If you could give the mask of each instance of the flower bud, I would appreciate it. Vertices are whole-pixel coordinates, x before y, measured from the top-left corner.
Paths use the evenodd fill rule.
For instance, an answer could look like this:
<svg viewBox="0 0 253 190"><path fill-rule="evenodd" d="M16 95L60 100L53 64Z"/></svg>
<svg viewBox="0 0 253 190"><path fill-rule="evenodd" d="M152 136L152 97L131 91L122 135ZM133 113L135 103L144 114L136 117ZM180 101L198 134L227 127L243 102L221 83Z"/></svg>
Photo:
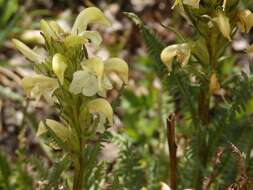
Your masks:
<svg viewBox="0 0 253 190"><path fill-rule="evenodd" d="M16 39L13 39L12 41L14 45L26 58L35 63L40 63L44 62L44 58L31 49L26 45L22 42Z"/></svg>
<svg viewBox="0 0 253 190"><path fill-rule="evenodd" d="M230 41L231 41L230 32L231 34L231 29L229 19L223 12L219 12L217 16L218 17L216 17L213 19L216 23L218 25L219 29L224 37L228 39Z"/></svg>
<svg viewBox="0 0 253 190"><path fill-rule="evenodd" d="M67 67L66 61L64 56L58 53L54 55L52 61L52 67L53 71L59 80L62 85L64 81L64 74Z"/></svg>
<svg viewBox="0 0 253 190"><path fill-rule="evenodd" d="M213 73L210 78L209 89L209 93L212 94L219 90L220 89L220 85L216 75L216 73Z"/></svg>

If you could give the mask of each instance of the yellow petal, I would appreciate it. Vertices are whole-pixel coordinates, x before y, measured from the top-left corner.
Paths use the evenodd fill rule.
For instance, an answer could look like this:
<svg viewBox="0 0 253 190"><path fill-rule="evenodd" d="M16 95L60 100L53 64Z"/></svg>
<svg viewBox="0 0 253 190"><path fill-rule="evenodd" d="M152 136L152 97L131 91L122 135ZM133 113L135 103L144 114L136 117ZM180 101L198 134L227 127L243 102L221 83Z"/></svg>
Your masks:
<svg viewBox="0 0 253 190"><path fill-rule="evenodd" d="M184 0L183 3L187 5L191 6L197 9L199 8L199 6L200 0Z"/></svg>
<svg viewBox="0 0 253 190"><path fill-rule="evenodd" d="M213 19L217 24L219 28L219 29L224 37L228 39L230 41L231 41L230 32L231 34L231 29L229 19L223 12L219 12L217 16L218 17L216 17Z"/></svg>
<svg viewBox="0 0 253 190"><path fill-rule="evenodd" d="M93 23L101 24L107 26L111 26L111 24L110 22L105 16L101 10L95 7L90 7L85 9L77 16L77 17L74 24L72 28L71 34L77 34L82 32L86 30L88 24Z"/></svg>
<svg viewBox="0 0 253 190"><path fill-rule="evenodd" d="M31 49L22 42L16 39L13 39L12 41L14 45L26 58L35 63L40 63L44 62L44 58Z"/></svg>
<svg viewBox="0 0 253 190"><path fill-rule="evenodd" d="M181 44L179 44L171 45L167 47L162 51L161 55L161 59L164 64L165 64L169 71L169 73L172 69L172 63L175 57L176 57L178 62L184 66L188 63L190 58L191 52L189 45L185 43Z"/></svg>
<svg viewBox="0 0 253 190"><path fill-rule="evenodd" d="M69 87L69 91L74 94L78 94L81 93L85 96L94 96L98 91L98 82L96 76L88 71L89 70L79 70L81 71L76 71L73 76L73 79Z"/></svg>
<svg viewBox="0 0 253 190"><path fill-rule="evenodd" d="M67 65L66 60L64 56L58 53L54 55L52 61L52 67L53 71L58 78L61 84L63 84L64 78L64 73L67 67Z"/></svg>
<svg viewBox="0 0 253 190"><path fill-rule="evenodd" d="M107 59L104 63L105 63L105 72L107 73L114 72L120 77L122 81L126 84L128 83L128 71L129 73L128 65L123 59L117 58L111 58Z"/></svg>
<svg viewBox="0 0 253 190"><path fill-rule="evenodd" d="M24 77L22 81L22 85L27 94L32 97L40 96L44 94L48 94L49 91L50 95L57 87L58 89L58 83L56 79L47 77L42 75L38 75L34 76L28 76Z"/></svg>
<svg viewBox="0 0 253 190"><path fill-rule="evenodd" d="M237 25L241 31L242 32L249 33L249 32L253 25L253 14L250 10L246 9L248 10L242 10L238 12L238 16L239 20L237 23Z"/></svg>
<svg viewBox="0 0 253 190"><path fill-rule="evenodd" d="M94 31L85 31L81 33L80 36L84 37L86 39L90 40L92 44L96 47L99 47L102 41L102 38L100 34L98 33L100 32Z"/></svg>
<svg viewBox="0 0 253 190"><path fill-rule="evenodd" d="M107 118L110 124L112 125L113 121L113 111L111 106L109 102L106 100L102 98L96 98L98 99L91 100L88 104L88 109L91 114L99 113L105 115Z"/></svg>
<svg viewBox="0 0 253 190"><path fill-rule="evenodd" d="M59 37L55 30L54 30L52 26L50 26L50 24L46 21L42 19L40 22L40 26L43 33L46 39L49 40L52 38L52 39L57 40Z"/></svg>
<svg viewBox="0 0 253 190"><path fill-rule="evenodd" d="M88 69L96 75L98 80L98 88L101 89L101 82L104 71L104 65L103 60L98 57L94 57L96 58L91 58L84 61L84 67L88 68Z"/></svg>

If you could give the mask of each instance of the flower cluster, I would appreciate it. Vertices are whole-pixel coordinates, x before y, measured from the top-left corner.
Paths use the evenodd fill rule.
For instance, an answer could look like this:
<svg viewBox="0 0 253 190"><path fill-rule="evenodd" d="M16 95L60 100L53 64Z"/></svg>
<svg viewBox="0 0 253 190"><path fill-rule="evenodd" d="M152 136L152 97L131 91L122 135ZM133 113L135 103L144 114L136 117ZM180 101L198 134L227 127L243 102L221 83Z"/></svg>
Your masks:
<svg viewBox="0 0 253 190"><path fill-rule="evenodd" d="M39 99L43 96L47 100L59 108L61 122L48 119L44 122L40 123L37 134L39 137L49 131L61 142L56 144L71 152L80 152L83 143L85 143L85 137L94 135L99 126L104 126L107 120L110 125L113 121L113 111L111 105L106 99L107 91L113 88L111 73L115 73L122 81L121 85L128 83L128 66L126 62L119 58L110 58L104 61L98 57L89 57L85 45L87 43L92 43L95 47L99 47L103 39L97 31L88 31L87 26L92 23L100 24L106 26L111 26L110 22L98 8L91 7L85 9L78 15L70 32L66 32L57 22L53 21L48 22L43 19L40 23L42 33L47 51L47 56L39 55L36 51L31 49L26 45L17 39L13 39L14 46L29 60L33 63L35 70L38 74L24 77L22 83L25 91L29 97Z"/></svg>
<svg viewBox="0 0 253 190"><path fill-rule="evenodd" d="M210 39L211 43L211 33L218 34L215 38L219 39L221 35L224 39L219 40L221 43L225 40L231 41L235 30L233 29L239 28L240 31L248 34L253 25L253 14L249 9L243 10L239 9L238 6L239 1L229 1L225 0L221 1L216 0L212 1L206 0L175 0L174 4L172 8L178 8L182 14L194 27L201 36L203 38ZM209 57L204 55L208 48L201 45L200 40L194 42L186 42L179 44L169 46L162 51L161 55L161 59L163 63L168 67L169 73L172 69L172 63L175 58L183 67L188 63L191 53L195 54L197 58L204 62L208 63ZM249 47L248 51L252 52L253 47Z"/></svg>

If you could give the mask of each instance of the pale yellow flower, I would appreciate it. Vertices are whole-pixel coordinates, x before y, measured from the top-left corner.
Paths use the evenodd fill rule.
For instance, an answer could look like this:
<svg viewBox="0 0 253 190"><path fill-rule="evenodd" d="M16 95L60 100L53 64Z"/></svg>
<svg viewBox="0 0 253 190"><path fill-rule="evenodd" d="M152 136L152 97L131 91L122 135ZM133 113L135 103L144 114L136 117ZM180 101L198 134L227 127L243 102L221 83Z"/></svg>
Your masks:
<svg viewBox="0 0 253 190"><path fill-rule="evenodd" d="M248 10L243 10L239 11L237 15L238 15L239 21L238 20L237 25L241 31L242 32L249 33L249 32L253 25L253 14L250 10L246 9Z"/></svg>
<svg viewBox="0 0 253 190"><path fill-rule="evenodd" d="M98 84L97 79L95 74L86 69L81 70L77 71L76 71L73 76L73 79L69 87L69 91L74 94L79 94L81 93L85 96L94 96L98 91Z"/></svg>
<svg viewBox="0 0 253 190"><path fill-rule="evenodd" d="M166 66L168 68L169 72L172 70L172 63L175 57L179 63L183 66L185 66L189 61L191 53L191 50L188 44L186 43L182 43L184 44L179 44L171 45L167 47L162 51L161 55L161 59L162 61Z"/></svg>
<svg viewBox="0 0 253 190"><path fill-rule="evenodd" d="M114 72L126 85L128 81L128 67L127 63L123 60L119 58L110 58L103 62L101 58L97 57L93 58L91 58L84 61L83 66L84 70L86 68L95 74L97 78L98 82L98 94L101 96L105 97L106 95L106 91L112 89L112 85L109 78L110 73Z"/></svg>
<svg viewBox="0 0 253 190"><path fill-rule="evenodd" d="M57 79L52 78L44 76L45 75L37 75L33 76L27 76L23 78L22 83L24 89L27 94L33 98L35 98L39 99L42 95L46 98L47 98L51 97L54 90L58 88L58 84Z"/></svg>
<svg viewBox="0 0 253 190"><path fill-rule="evenodd" d="M64 56L58 53L54 55L52 61L52 67L53 71L59 80L62 85L64 81L64 73L67 67L67 65L66 60Z"/></svg>
<svg viewBox="0 0 253 190"><path fill-rule="evenodd" d="M93 100L92 99L89 103L88 101L88 105L87 105L89 113L94 114L103 114L108 120L111 126L113 122L113 111L111 106L109 102L106 100L102 98L98 98Z"/></svg>

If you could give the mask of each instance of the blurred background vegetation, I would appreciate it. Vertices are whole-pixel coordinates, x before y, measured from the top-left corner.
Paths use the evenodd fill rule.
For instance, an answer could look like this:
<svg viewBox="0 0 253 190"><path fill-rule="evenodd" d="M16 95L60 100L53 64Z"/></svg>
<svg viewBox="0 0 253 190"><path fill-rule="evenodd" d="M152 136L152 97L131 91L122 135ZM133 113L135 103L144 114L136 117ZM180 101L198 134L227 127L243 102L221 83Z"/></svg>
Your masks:
<svg viewBox="0 0 253 190"><path fill-rule="evenodd" d="M26 99L21 86L22 77L33 72L28 62L12 46L10 39L18 38L40 51L40 46L44 43L38 30L40 18L57 20L64 28L69 29L76 15L85 7L92 6L100 7L113 24L111 28L104 30L100 29L103 33L104 47L97 54L102 57L117 56L124 58L130 64L130 79L128 87L124 89L119 102L113 102L116 110L114 121L115 125L112 130L120 134L115 136L112 143L106 144L100 159L103 159L117 170L116 158L119 150L129 158L121 158L119 165L123 165L125 170L117 174L123 178L126 187L132 190L138 190L145 186L148 190L159 189L159 182L168 180L168 163L165 122L169 112L179 111L180 101L174 102L163 86L160 76L155 71L159 61L152 59L148 53L148 49L145 45L137 27L122 12L135 12L154 32L161 39L163 44L171 44L177 39L174 33L164 28L161 23L173 27L187 35L191 36L191 27L177 14L172 14L171 6L173 2L169 0L100 0L94 1L82 0L0 0L0 189L14 189L18 190L41 189L45 182L44 179L48 179L52 186L60 183L56 182L64 179L68 176L63 174L62 178L56 178L54 172L60 174L66 165L59 162L60 167L52 168L52 155L48 155L47 147L43 146L35 137L34 131L41 119L55 116L55 112L42 100L35 104ZM233 69L232 65L236 62L243 65L249 57L239 56L248 44L253 42L253 35L245 36L238 35L233 43L232 50L236 55L228 59L226 64L231 66L223 67L229 72ZM186 127L178 129L179 156L184 155L185 163L190 157L190 151L183 152L190 140L185 137L190 130ZM252 129L245 133L241 132L230 133L232 140L236 134L246 135L241 139L250 140L247 144L252 148L253 143L252 139L253 133ZM181 186L186 186L191 183L185 178L188 174L183 171L180 180L184 181ZM253 2L249 0L244 0L244 5L253 11ZM110 99L113 100L120 94L115 90L110 92ZM239 143L234 142L245 151L244 146ZM252 101L247 109L252 110L253 106ZM180 113L176 113L178 118L182 117ZM112 170L108 167L108 173ZM253 162L251 158L248 162ZM253 167L251 171L253 176Z"/></svg>

